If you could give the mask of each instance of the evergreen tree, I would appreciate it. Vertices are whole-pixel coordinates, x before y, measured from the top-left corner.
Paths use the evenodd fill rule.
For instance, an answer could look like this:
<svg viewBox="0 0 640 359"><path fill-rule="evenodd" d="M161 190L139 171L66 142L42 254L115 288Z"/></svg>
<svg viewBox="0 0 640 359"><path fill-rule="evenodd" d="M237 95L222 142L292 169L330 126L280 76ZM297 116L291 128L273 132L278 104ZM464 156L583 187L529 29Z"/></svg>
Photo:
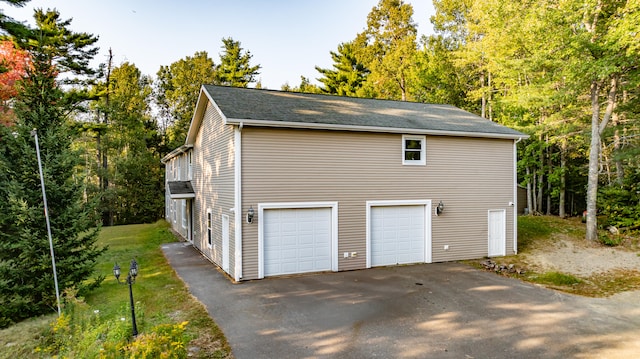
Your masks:
<svg viewBox="0 0 640 359"><path fill-rule="evenodd" d="M85 33L74 33L69 30L70 20L60 20L58 12L37 10L35 14L37 29L28 37L19 41L31 56L31 65L27 70L26 78L21 81L15 102L16 124L12 128L0 126L0 288L0 326L4 327L15 321L52 311L56 301L52 268L34 140L30 135L31 129L37 129L42 156L42 163L59 285L60 289L85 286L84 282L92 275L96 260L105 249L96 247L98 230L93 205L83 200L83 179L75 173L80 157L72 148L72 132L66 117L76 105L77 95L64 91L60 79L62 75L92 75L87 63L96 53L95 43L98 38Z"/></svg>
<svg viewBox="0 0 640 359"><path fill-rule="evenodd" d="M23 24L7 16L0 9L0 31L1 31L12 36L25 37L29 31L27 27ZM31 0L2 0L3 2L8 3L13 6L22 7Z"/></svg>
<svg viewBox="0 0 640 359"><path fill-rule="evenodd" d="M294 92L307 93L314 93L319 94L323 92L322 89L315 85L310 83L309 79L301 75L301 81L299 86L295 87L291 87L288 83L284 84L281 88L282 91Z"/></svg>
<svg viewBox="0 0 640 359"><path fill-rule="evenodd" d="M247 87L249 83L255 82L256 75L259 75L260 65L252 66L250 63L252 56L249 51L243 51L239 41L235 41L231 38L222 38L224 52L220 56L220 63L217 67L216 75L218 84L236 87Z"/></svg>
<svg viewBox="0 0 640 359"><path fill-rule="evenodd" d="M337 52L330 51L333 62L333 69L324 69L317 66L315 68L323 77L318 80L325 86L321 89L324 93L335 94L342 96L349 96L353 97L357 95L357 91L361 88L369 72L365 65L359 61L354 51L354 46L352 42L349 42L338 45Z"/></svg>

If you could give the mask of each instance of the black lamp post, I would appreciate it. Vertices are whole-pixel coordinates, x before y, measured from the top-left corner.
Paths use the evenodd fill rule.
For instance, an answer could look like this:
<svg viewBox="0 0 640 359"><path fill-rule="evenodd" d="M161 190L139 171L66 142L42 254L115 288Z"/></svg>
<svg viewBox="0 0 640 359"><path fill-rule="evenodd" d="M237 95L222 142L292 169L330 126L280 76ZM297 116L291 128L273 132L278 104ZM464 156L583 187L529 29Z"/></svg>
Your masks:
<svg viewBox="0 0 640 359"><path fill-rule="evenodd" d="M129 271L127 276L126 281L129 287L129 292L130 302L132 321L132 334L135 338L138 334L135 315L135 311L134 300L132 290L132 284L135 283L135 279L138 274L138 264L134 257L131 261ZM113 273L119 284L120 282L119 278L120 276L120 267L116 262L113 268Z"/></svg>

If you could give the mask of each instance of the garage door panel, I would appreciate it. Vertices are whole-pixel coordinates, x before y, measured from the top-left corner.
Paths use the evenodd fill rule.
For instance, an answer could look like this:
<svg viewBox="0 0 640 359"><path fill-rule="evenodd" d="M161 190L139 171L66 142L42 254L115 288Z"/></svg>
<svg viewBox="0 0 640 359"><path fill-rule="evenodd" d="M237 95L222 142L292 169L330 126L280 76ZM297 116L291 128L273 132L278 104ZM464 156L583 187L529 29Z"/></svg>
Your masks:
<svg viewBox="0 0 640 359"><path fill-rule="evenodd" d="M331 208L300 208L298 209L265 209L263 213L264 226L265 230L263 240L264 252L264 276L300 273L331 270Z"/></svg>
<svg viewBox="0 0 640 359"><path fill-rule="evenodd" d="M395 205L393 206L371 206L370 211L371 228L370 230L371 266L379 266L425 262L425 205Z"/></svg>

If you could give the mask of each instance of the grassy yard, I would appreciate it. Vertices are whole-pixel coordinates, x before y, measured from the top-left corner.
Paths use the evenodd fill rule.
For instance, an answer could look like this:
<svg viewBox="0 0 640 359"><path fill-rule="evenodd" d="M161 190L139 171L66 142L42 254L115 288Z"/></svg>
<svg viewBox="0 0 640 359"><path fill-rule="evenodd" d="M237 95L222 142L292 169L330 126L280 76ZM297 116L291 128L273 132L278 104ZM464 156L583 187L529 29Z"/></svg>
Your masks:
<svg viewBox="0 0 640 359"><path fill-rule="evenodd" d="M105 280L100 287L87 295L83 302L74 307L72 316L80 316L77 312L81 310L91 317L84 321L82 330L87 331L108 328L113 332L119 330L130 333L131 325L128 287L123 284L118 284L112 273L113 264L117 262L121 267L122 274L121 279L126 276L130 260L135 257L139 265L139 274L133 289L136 306L136 316L140 338L146 333L166 333L174 330L186 321L183 334L187 341L185 349L194 358L231 358L231 351L222 332L208 315L204 307L189 294L187 289L176 275L165 259L160 248L161 243L176 241L163 221L153 224L106 227L101 231L99 243L110 248L100 260L96 268L96 274L105 276ZM56 314L29 320L0 331L0 358L38 358L50 356L56 353L36 352L50 346L51 336L55 336L52 325L56 322ZM71 342L86 340L84 332L73 332L79 338L71 338ZM97 336L104 339L107 335L98 333ZM148 345L149 337L146 343L134 345ZM96 345L90 342L87 346ZM162 336L158 334L154 340ZM94 342L98 340L88 338Z"/></svg>

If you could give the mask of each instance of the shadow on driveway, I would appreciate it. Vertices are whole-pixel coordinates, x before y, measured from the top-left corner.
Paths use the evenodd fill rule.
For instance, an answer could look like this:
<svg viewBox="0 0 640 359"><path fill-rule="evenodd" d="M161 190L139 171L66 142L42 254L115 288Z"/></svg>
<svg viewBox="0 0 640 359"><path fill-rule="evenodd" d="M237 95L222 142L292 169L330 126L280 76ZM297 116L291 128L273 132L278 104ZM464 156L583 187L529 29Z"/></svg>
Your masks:
<svg viewBox="0 0 640 359"><path fill-rule="evenodd" d="M593 299L564 294L481 271L456 263L445 263L377 268L364 270L269 279L233 284L188 243L172 243L161 246L165 255L177 273L189 287L192 294L205 305L209 313L225 334L236 358L574 358L637 358L640 352L640 292L632 292L607 299Z"/></svg>

